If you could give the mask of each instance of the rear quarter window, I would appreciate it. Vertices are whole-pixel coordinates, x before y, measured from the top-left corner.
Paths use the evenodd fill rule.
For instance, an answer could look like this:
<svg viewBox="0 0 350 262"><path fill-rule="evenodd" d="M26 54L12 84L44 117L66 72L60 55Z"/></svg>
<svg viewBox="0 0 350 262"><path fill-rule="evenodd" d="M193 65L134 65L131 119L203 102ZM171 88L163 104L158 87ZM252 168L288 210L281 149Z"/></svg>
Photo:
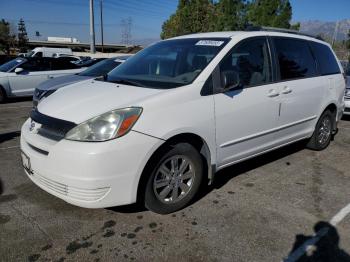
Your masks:
<svg viewBox="0 0 350 262"><path fill-rule="evenodd" d="M297 39L289 38L283 38L275 37L274 42L279 67L280 77L281 80L290 80L304 78L313 77L318 75L316 66L316 62L313 56L309 45L307 41Z"/></svg>
<svg viewBox="0 0 350 262"><path fill-rule="evenodd" d="M336 59L333 53L330 48L326 45L319 43L313 42L309 43L311 44L312 50L316 58L318 66L319 72L322 75L340 74L340 69Z"/></svg>

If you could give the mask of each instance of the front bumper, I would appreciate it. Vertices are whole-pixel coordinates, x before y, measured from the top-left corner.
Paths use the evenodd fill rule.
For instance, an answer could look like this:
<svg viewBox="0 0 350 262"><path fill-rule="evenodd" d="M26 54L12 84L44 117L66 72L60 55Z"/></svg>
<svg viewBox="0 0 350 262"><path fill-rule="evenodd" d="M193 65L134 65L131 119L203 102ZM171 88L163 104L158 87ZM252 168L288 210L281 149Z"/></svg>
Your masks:
<svg viewBox="0 0 350 262"><path fill-rule="evenodd" d="M162 140L132 131L128 134L120 138L105 142L80 142L65 140L55 141L41 136L34 131L30 131L30 120L28 119L22 127L21 136L21 151L30 158L30 170L25 170L28 176L33 182L44 190L55 196L60 198L67 202L78 206L90 208L100 208L135 203L137 196L138 182L144 167L153 152L162 144Z"/></svg>

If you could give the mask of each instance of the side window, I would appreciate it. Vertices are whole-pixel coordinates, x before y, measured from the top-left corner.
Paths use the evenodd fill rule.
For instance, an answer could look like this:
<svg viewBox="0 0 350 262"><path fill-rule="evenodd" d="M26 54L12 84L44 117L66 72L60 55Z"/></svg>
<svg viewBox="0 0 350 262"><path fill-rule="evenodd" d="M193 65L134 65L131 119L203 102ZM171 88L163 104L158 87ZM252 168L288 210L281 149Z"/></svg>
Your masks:
<svg viewBox="0 0 350 262"><path fill-rule="evenodd" d="M274 38L274 42L276 51L276 55L278 60L279 65L280 77L281 80L289 80L316 76L317 74L316 63L311 52L310 47L307 41L289 38Z"/></svg>
<svg viewBox="0 0 350 262"><path fill-rule="evenodd" d="M30 60L20 65L19 67L25 69L23 70L31 72L34 71L38 71L37 68L37 64L35 60Z"/></svg>
<svg viewBox="0 0 350 262"><path fill-rule="evenodd" d="M45 71L50 70L49 62L43 59L31 59L21 65L20 66L20 67L29 72L41 71Z"/></svg>
<svg viewBox="0 0 350 262"><path fill-rule="evenodd" d="M339 74L340 72L339 66L332 52L329 47L325 45L320 43L312 42L311 44L313 52L316 57L318 64L319 70L321 75Z"/></svg>
<svg viewBox="0 0 350 262"><path fill-rule="evenodd" d="M43 57L43 52L38 52L36 53L35 53L34 57Z"/></svg>
<svg viewBox="0 0 350 262"><path fill-rule="evenodd" d="M51 63L52 70L62 70L75 69L79 67L77 66L71 62L72 60L68 58L62 57L60 58L53 58L51 62L52 64Z"/></svg>
<svg viewBox="0 0 350 262"><path fill-rule="evenodd" d="M271 63L269 53L268 45L266 39L260 37L258 38L248 39L234 47L230 54L223 59L220 63L220 73L235 73L239 78L240 83L242 87L246 87L260 85L265 84L271 82L272 78L271 73Z"/></svg>

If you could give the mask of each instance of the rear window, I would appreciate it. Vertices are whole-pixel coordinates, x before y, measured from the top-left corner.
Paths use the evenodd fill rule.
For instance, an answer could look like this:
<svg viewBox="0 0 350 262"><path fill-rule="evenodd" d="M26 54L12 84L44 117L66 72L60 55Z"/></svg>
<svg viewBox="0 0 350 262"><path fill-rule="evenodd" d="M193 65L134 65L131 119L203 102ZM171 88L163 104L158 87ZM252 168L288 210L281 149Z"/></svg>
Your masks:
<svg viewBox="0 0 350 262"><path fill-rule="evenodd" d="M314 54L316 57L319 69L321 75L325 75L338 74L340 73L340 69L336 59L331 50L329 47L323 44L318 43L314 42L311 42L312 49Z"/></svg>
<svg viewBox="0 0 350 262"><path fill-rule="evenodd" d="M316 63L314 59L307 41L289 38L275 38L274 40L278 62L279 62L280 76L280 80L288 80L304 78L316 76L317 72Z"/></svg>

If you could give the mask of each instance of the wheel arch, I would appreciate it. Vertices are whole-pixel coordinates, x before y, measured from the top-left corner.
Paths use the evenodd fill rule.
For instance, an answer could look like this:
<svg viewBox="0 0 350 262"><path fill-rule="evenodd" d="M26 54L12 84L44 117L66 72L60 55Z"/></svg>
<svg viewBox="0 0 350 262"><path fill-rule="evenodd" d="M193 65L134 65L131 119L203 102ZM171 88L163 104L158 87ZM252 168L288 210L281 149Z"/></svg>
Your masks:
<svg viewBox="0 0 350 262"><path fill-rule="evenodd" d="M323 110L319 117L320 118L325 111L329 110L334 116L334 123L332 123L333 125L333 129L336 129L337 115L338 117L337 111L338 109L335 103L331 102L333 103L328 104Z"/></svg>
<svg viewBox="0 0 350 262"><path fill-rule="evenodd" d="M204 139L198 135L193 133L182 133L173 136L169 138L155 150L147 162L143 170L138 183L137 190L137 202L141 201L144 194L145 187L149 175L152 171L156 164L156 160L160 158L168 149L177 144L182 142L191 144L195 148L196 148L202 157L206 176L208 182L211 183L214 178L215 169L215 165L212 165L212 154L208 145Z"/></svg>

